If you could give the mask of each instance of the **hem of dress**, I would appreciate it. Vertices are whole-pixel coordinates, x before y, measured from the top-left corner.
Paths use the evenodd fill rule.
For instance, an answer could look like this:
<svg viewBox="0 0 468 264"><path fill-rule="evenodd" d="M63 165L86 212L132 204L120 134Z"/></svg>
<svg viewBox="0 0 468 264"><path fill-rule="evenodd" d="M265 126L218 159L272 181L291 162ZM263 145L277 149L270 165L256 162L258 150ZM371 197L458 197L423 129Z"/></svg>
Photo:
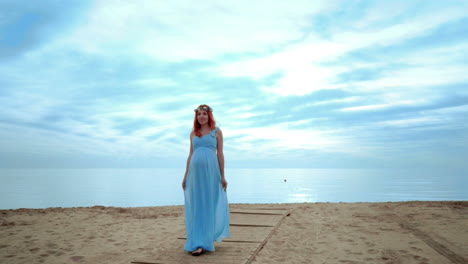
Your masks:
<svg viewBox="0 0 468 264"><path fill-rule="evenodd" d="M207 251L214 252L215 250L214 244L213 246L213 250L209 249L206 248L202 246L198 246L193 249L194 250L189 250L184 247L184 250L188 252L191 252L199 248L201 248ZM226 234L228 235L222 235L213 241L216 242L222 242L224 239L232 237L231 236L231 234Z"/></svg>
<svg viewBox="0 0 468 264"><path fill-rule="evenodd" d="M229 238L232 236L229 234L227 235L222 235L216 239L214 240L217 242L222 242L225 238Z"/></svg>
<svg viewBox="0 0 468 264"><path fill-rule="evenodd" d="M214 250L208 249L206 249L206 248L202 246L197 246L199 247L196 247L192 250L188 250L185 248L183 249L187 252L191 252L197 250L199 248L201 248L206 251L214 252L215 250L215 248L212 249Z"/></svg>

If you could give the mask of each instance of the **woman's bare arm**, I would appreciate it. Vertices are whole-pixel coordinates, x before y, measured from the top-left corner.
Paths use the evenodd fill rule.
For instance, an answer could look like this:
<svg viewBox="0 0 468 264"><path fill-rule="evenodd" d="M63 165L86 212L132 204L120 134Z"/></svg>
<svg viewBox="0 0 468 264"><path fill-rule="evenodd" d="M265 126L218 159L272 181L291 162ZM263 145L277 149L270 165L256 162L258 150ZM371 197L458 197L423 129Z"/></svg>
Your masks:
<svg viewBox="0 0 468 264"><path fill-rule="evenodd" d="M220 169L221 177L221 182L223 186L224 190L226 190L227 186L227 182L225 178L224 167L224 162L223 143L223 135L221 130L218 130L216 135L217 139L217 155Z"/></svg>
<svg viewBox="0 0 468 264"><path fill-rule="evenodd" d="M193 147L192 143L194 135L194 134L193 130L190 136L190 148L189 155L187 159L186 166L186 168L182 184L183 189L185 189L186 185L186 181L191 158L193 151Z"/></svg>

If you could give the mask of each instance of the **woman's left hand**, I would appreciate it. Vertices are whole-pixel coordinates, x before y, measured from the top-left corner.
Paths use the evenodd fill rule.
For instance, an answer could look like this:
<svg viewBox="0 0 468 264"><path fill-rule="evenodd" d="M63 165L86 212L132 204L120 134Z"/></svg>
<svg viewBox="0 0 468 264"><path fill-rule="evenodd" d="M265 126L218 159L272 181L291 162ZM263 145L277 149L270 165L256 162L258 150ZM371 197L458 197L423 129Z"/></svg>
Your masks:
<svg viewBox="0 0 468 264"><path fill-rule="evenodd" d="M222 178L221 181L221 183L223 187L224 191L226 191L228 183L227 182L225 178Z"/></svg>

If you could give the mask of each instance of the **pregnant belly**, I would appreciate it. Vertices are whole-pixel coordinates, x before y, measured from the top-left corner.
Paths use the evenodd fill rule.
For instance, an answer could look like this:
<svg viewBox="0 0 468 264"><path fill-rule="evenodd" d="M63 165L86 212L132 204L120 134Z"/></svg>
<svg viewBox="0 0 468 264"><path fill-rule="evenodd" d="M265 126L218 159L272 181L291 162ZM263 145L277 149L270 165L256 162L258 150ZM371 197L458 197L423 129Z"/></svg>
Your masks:
<svg viewBox="0 0 468 264"><path fill-rule="evenodd" d="M204 149L198 149L192 154L191 163L192 166L208 166L213 165L217 163L217 157L216 153L212 150L207 148L202 148Z"/></svg>

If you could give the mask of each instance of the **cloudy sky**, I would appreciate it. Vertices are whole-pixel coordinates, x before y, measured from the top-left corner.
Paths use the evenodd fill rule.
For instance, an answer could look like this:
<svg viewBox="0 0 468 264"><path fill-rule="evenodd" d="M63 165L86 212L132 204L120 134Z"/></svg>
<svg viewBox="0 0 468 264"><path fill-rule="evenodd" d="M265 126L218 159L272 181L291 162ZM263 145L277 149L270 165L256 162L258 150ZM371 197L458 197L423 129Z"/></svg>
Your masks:
<svg viewBox="0 0 468 264"><path fill-rule="evenodd" d="M184 167L189 148L189 139L195 107L204 103L211 105L225 137L226 167L429 167L454 168L467 167L468 141L468 1L313 1L309 0L275 1L189 1L143 1L34 1L0 0L0 167Z"/></svg>

